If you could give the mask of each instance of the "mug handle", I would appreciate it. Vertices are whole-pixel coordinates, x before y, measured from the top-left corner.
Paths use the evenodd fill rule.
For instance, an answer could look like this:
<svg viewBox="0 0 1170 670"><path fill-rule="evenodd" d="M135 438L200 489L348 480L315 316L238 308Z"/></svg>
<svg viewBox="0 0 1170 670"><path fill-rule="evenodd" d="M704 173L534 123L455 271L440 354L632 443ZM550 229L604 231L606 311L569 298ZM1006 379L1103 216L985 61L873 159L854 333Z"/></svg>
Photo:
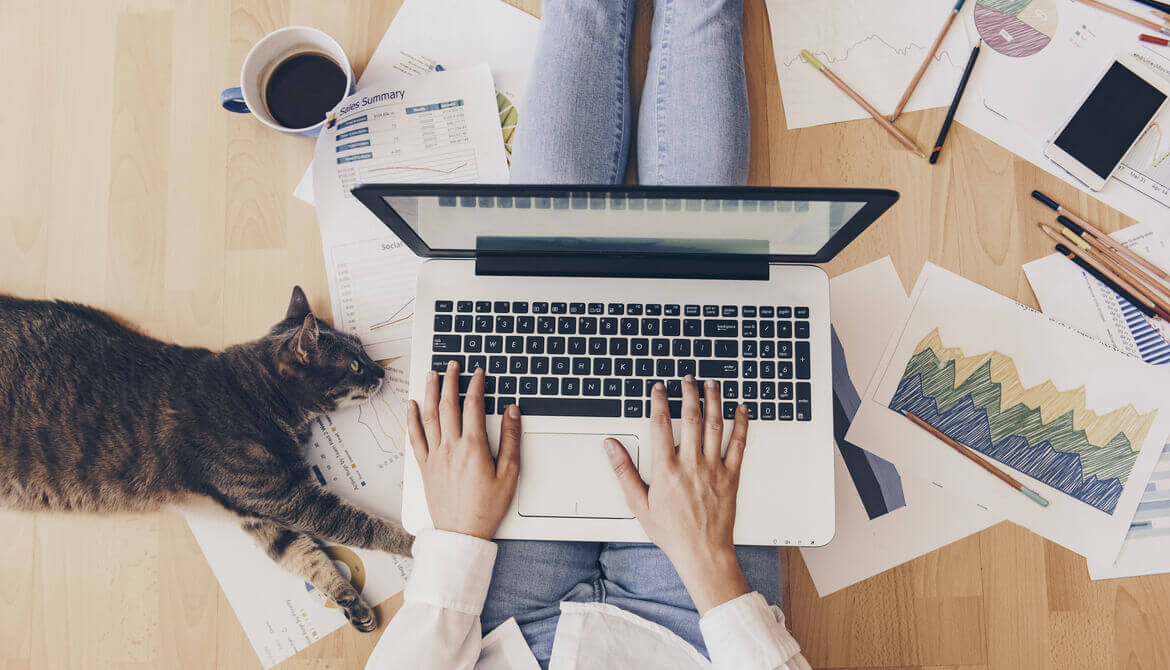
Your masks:
<svg viewBox="0 0 1170 670"><path fill-rule="evenodd" d="M226 110L237 113L247 113L250 111L243 98L241 87L232 87L221 91L220 102L221 106Z"/></svg>

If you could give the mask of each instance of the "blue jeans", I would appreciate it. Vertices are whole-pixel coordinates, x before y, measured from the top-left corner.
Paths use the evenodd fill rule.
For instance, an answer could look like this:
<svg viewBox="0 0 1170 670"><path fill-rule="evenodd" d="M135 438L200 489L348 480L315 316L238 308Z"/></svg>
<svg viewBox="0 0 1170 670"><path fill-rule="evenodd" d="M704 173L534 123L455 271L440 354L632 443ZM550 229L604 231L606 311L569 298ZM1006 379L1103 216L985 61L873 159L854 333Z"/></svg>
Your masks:
<svg viewBox="0 0 1170 670"><path fill-rule="evenodd" d="M610 184L623 181L633 127L629 80L629 48L636 0L545 0L542 9L542 28L514 143L511 170L512 183ZM655 0L650 57L638 118L637 141L639 181L644 184L738 185L747 182L750 131L742 39L742 0Z"/></svg>
<svg viewBox="0 0 1170 670"><path fill-rule="evenodd" d="M486 634L511 617L515 617L523 635L542 668L547 668L559 615L559 603L563 601L608 603L670 629L706 656L706 651L699 628L699 616L691 599L670 561L661 550L652 544L571 542L498 541L498 555L481 619L482 631ZM776 547L742 547L735 549L749 588L762 594L770 604L780 605L780 554Z"/></svg>

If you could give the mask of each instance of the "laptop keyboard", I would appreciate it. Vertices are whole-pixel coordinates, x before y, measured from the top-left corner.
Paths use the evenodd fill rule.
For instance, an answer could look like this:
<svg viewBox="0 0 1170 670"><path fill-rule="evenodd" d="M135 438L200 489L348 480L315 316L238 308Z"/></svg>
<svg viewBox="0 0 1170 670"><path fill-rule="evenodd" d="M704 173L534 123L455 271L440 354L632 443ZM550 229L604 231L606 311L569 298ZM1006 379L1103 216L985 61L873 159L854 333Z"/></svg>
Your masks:
<svg viewBox="0 0 1170 670"><path fill-rule="evenodd" d="M665 382L671 417L681 417L681 378L691 373L699 380L714 379L721 383L721 411L724 419L732 419L739 403L746 405L750 419L768 421L811 421L809 307L798 306L687 305L648 303L601 303L488 300L436 300L431 368L442 373L451 359L460 362L460 394L466 393L474 369L485 368L485 412L502 415L509 405L518 403L524 416L643 418L649 416L650 395L655 382Z"/></svg>

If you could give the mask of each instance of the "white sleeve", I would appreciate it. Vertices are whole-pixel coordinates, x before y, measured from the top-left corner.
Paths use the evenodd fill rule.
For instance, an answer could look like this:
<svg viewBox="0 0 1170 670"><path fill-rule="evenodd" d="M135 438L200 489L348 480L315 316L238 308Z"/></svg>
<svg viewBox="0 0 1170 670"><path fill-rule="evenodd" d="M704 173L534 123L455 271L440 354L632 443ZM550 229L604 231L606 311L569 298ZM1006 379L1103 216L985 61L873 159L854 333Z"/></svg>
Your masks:
<svg viewBox="0 0 1170 670"><path fill-rule="evenodd" d="M760 593L749 593L710 609L700 620L700 626L712 665L715 670L810 670L810 666L801 654L799 645L786 628L782 611L778 608L769 606Z"/></svg>
<svg viewBox="0 0 1170 670"><path fill-rule="evenodd" d="M403 605L389 624L365 665L368 670L398 669L425 670L471 670L479 657L482 645L480 616L489 586L497 550L495 543L466 535L429 529L419 534L413 544L413 570L405 589Z"/></svg>

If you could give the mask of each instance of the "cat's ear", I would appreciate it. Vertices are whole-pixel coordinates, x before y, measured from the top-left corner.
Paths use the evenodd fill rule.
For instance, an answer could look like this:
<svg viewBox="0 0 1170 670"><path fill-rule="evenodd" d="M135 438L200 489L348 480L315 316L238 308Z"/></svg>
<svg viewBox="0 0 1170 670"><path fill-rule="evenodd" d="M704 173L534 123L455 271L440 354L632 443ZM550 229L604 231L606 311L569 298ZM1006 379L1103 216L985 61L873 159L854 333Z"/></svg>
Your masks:
<svg viewBox="0 0 1170 670"><path fill-rule="evenodd" d="M317 352L319 333L319 328L315 317L310 313L304 317L302 324L286 345L294 360L301 364L307 364L312 357Z"/></svg>
<svg viewBox="0 0 1170 670"><path fill-rule="evenodd" d="M311 313L311 309L308 302L307 297L302 288L297 284L293 289L285 319L292 319L301 320Z"/></svg>

